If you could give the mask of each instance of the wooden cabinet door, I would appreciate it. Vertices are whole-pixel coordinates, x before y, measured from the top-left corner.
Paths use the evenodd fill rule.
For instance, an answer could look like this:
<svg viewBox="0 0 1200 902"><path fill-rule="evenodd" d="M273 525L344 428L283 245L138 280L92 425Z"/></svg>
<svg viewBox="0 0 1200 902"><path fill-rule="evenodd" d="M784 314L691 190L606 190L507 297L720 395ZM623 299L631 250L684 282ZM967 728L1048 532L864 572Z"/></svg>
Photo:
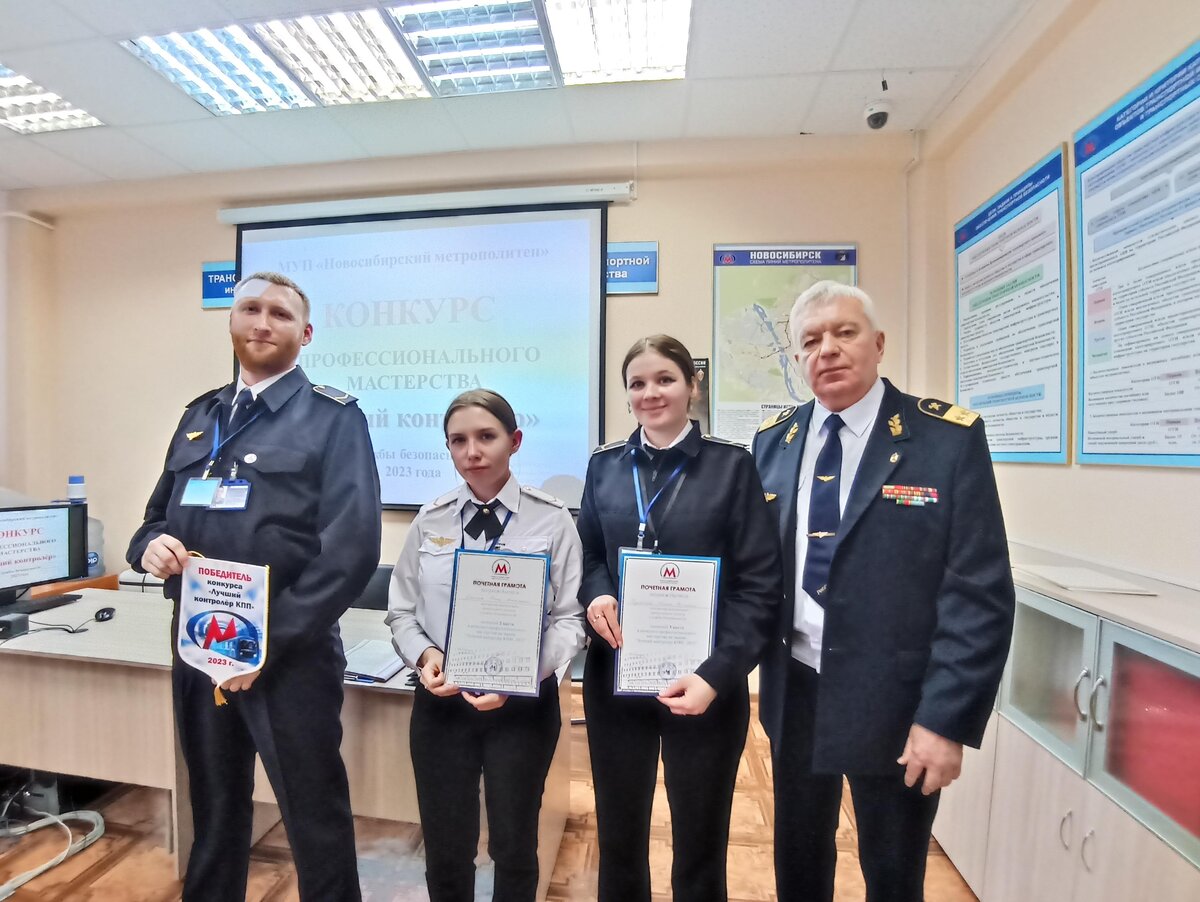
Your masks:
<svg viewBox="0 0 1200 902"><path fill-rule="evenodd" d="M1077 902L1127 902L1144 899L1156 902L1196 902L1200 897L1200 871L1179 853L1097 789L1089 785L1081 832L1075 845L1077 854L1077 875L1074 897Z"/></svg>
<svg viewBox="0 0 1200 902"><path fill-rule="evenodd" d="M997 721L995 770L984 882L984 902L1064 902L1072 897L1078 862L1078 848L1083 835L1083 807L1086 785L1082 779L1024 732L1002 716Z"/></svg>

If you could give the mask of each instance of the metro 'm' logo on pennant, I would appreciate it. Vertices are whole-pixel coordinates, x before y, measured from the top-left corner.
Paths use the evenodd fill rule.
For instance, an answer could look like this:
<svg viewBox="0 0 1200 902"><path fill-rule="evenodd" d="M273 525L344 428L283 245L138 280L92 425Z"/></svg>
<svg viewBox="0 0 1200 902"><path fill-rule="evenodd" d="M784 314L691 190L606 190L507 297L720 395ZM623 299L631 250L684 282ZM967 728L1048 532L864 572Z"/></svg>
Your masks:
<svg viewBox="0 0 1200 902"><path fill-rule="evenodd" d="M499 559L492 566L492 571L493 575L501 576L505 576L509 575L510 569L510 565L508 561L504 559Z"/></svg>

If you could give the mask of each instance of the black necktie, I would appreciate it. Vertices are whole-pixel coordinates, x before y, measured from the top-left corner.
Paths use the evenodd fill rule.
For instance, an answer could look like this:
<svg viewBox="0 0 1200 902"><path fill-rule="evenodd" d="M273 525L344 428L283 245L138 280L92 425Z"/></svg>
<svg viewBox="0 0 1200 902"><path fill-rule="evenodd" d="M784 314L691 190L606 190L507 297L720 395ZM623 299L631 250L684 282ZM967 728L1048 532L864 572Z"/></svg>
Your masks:
<svg viewBox="0 0 1200 902"><path fill-rule="evenodd" d="M236 398L234 411L228 425L229 435L232 435L247 422L249 408L253 405L255 400L251 389L247 387L242 390Z"/></svg>
<svg viewBox="0 0 1200 902"><path fill-rule="evenodd" d="M823 606L831 563L837 544L837 535L840 523L840 491L842 456L842 448L838 431L844 425L840 415L832 414L827 418L824 428L828 431L825 443L818 455L814 472L809 507L807 549L802 581L803 590L819 604Z"/></svg>
<svg viewBox="0 0 1200 902"><path fill-rule="evenodd" d="M496 510L497 500L483 504L473 503L478 510L465 527L465 531L473 538L478 538L482 531L488 541L498 537L502 531L502 525L497 515Z"/></svg>

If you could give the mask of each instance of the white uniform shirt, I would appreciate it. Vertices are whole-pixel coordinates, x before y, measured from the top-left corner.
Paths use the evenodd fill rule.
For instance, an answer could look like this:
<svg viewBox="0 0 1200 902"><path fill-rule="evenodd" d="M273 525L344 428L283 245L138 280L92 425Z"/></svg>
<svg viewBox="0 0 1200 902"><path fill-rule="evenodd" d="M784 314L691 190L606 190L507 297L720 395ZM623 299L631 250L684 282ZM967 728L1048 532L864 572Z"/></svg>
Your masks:
<svg viewBox="0 0 1200 902"><path fill-rule="evenodd" d="M486 550L491 543L483 532L474 539L462 529L477 513L472 501L482 504L493 499L477 499L465 484L421 508L410 527L403 549L392 573L386 622L391 628L396 652L414 669L421 654L430 646L445 650L455 549ZM582 570L582 548L572 517L562 502L537 489L521 485L512 476L497 495L496 512L501 524L512 511L495 550L550 555L550 577L545 610L539 679L544 679L571 660L583 645L585 636L583 610L578 599Z"/></svg>
<svg viewBox="0 0 1200 902"><path fill-rule="evenodd" d="M817 401L807 431L798 482L796 543L792 657L820 672L824 611L803 589L804 563L806 559L808 522L813 478L817 458L826 440L823 428L831 413ZM884 394L884 383L878 378L862 399L839 413L844 423L839 435L842 446L842 463L839 485L839 511L844 511L873 426L877 418Z"/></svg>

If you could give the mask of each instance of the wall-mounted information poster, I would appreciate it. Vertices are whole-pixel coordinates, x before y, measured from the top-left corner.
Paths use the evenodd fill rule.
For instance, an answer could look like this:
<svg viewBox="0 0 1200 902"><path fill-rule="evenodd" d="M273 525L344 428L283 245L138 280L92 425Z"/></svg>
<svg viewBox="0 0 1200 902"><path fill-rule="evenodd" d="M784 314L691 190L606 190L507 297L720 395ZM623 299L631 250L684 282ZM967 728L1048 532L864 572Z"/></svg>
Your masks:
<svg viewBox="0 0 1200 902"><path fill-rule="evenodd" d="M994 461L1063 463L1067 460L1068 288L1065 226L1064 155L1062 148L1049 155L955 226L956 306L956 378L957 404L980 412L986 421L988 441Z"/></svg>
<svg viewBox="0 0 1200 902"><path fill-rule="evenodd" d="M1200 467L1200 46L1199 42L1076 133L1074 140L1078 262L1077 457L1080 463Z"/></svg>
<svg viewBox="0 0 1200 902"><path fill-rule="evenodd" d="M714 247L714 318L712 392L713 434L749 446L761 421L782 409L806 403L812 397L792 357L787 329L788 315L797 296L817 281L830 279L854 286L857 281L857 252L854 245L718 245Z"/></svg>

